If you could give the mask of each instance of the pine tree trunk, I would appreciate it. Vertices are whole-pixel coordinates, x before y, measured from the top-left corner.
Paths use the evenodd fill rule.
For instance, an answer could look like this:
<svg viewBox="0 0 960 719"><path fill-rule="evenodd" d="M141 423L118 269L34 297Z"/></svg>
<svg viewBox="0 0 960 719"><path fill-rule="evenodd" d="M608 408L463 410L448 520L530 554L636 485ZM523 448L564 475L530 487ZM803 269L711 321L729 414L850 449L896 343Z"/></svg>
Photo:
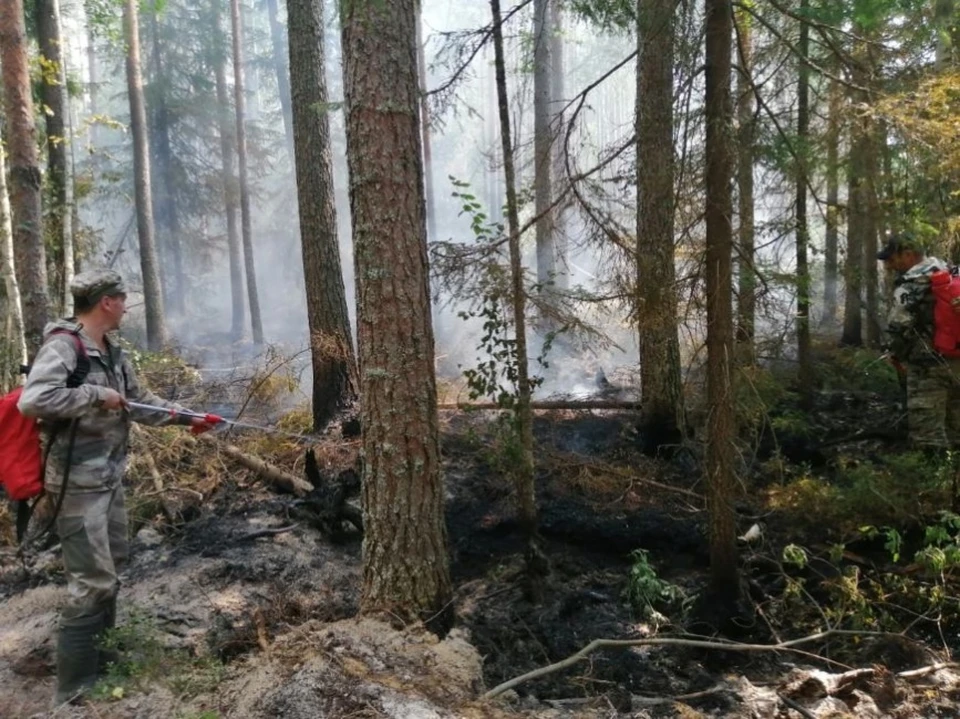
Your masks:
<svg viewBox="0 0 960 719"><path fill-rule="evenodd" d="M150 125L152 184L155 189L153 208L160 248L164 248L169 262L163 274L169 278L164 285L164 297L166 310L179 316L184 315L186 286L183 266L180 219L176 196L176 183L174 175L174 160L170 134L171 119L167 107L167 84L160 45L160 26L156 11L151 11L150 16L152 47L151 57L153 77L152 105L150 115Z"/></svg>
<svg viewBox="0 0 960 719"><path fill-rule="evenodd" d="M89 119L91 120L89 128L89 145L96 148L99 144L99 123L97 119L99 112L99 71L96 53L96 41L93 28L93 23L88 13L86 20L87 30L87 62L88 76L87 88L89 107Z"/></svg>
<svg viewBox="0 0 960 719"><path fill-rule="evenodd" d="M133 141L135 198L148 348L155 351L160 350L166 343L167 339L154 229L150 177L149 146L141 70L138 22L138 2L134 0L125 0L123 8L123 26L127 45L126 62L126 73L131 120L131 133Z"/></svg>
<svg viewBox="0 0 960 719"><path fill-rule="evenodd" d="M341 13L348 160L355 263L364 460L363 495L364 530L362 608L366 613L387 610L404 620L425 619L445 630L452 618L451 585L444 519L444 491L440 469L437 404L424 205L423 170L420 137L416 39L417 0L343 3Z"/></svg>
<svg viewBox="0 0 960 719"><path fill-rule="evenodd" d="M707 498L709 522L712 594L722 606L735 604L740 595L740 587L734 504L735 481L734 470L734 440L736 433L731 377L731 363L733 344L732 297L732 211L731 182L733 173L731 80L732 12L730 0L706 0L706 90L705 105L706 127L706 213L707 377L708 424L707 429Z"/></svg>
<svg viewBox="0 0 960 719"><path fill-rule="evenodd" d="M253 248L246 136L246 116L242 19L240 4L240 0L230 0L232 37L237 149L239 164L239 186L241 221L241 231L248 299L253 340L254 344L261 345L264 340L257 286Z"/></svg>
<svg viewBox="0 0 960 719"><path fill-rule="evenodd" d="M341 410L357 400L357 379L352 337L340 260L330 141L329 115L324 109L328 103L325 74L323 0L287 0L294 133L301 241L311 343L313 378L313 417L315 430L319 431Z"/></svg>
<svg viewBox="0 0 960 719"><path fill-rule="evenodd" d="M554 213L551 207L553 197L552 180L554 135L551 121L553 113L552 72L552 29L550 25L550 6L553 0L534 0L533 35L534 149L534 211L537 219L535 224L537 268L537 279L541 295L549 302L553 281L558 271L554 232ZM543 324L545 329L550 329L552 324L548 321Z"/></svg>
<svg viewBox="0 0 960 719"><path fill-rule="evenodd" d="M214 65L221 153L221 167L224 203L227 227L227 242L231 295L231 337L236 341L243 336L245 319L244 298L243 249L237 224L239 187L234 171L236 150L235 125L229 104L226 76L227 46L223 31L220 10L220 0L212 0L217 54Z"/></svg>
<svg viewBox="0 0 960 719"><path fill-rule="evenodd" d="M683 404L677 321L676 275L674 249L675 198L674 177L675 162L673 141L674 3L661 0L638 0L638 50L636 123L638 171L636 314L638 326L642 399L640 425L645 450L655 454L662 446L678 444L683 438Z"/></svg>
<svg viewBox="0 0 960 719"><path fill-rule="evenodd" d="M807 63L809 55L809 24L801 20L798 47L797 153L795 211L796 233L796 254L797 312L796 327L797 339L798 381L801 403L803 409L811 409L813 401L814 379L811 351L810 316L811 302L811 281L808 258L809 235L807 213L808 154L810 69ZM805 17L809 9L809 0L800 0L799 17Z"/></svg>
<svg viewBox="0 0 960 719"><path fill-rule="evenodd" d="M826 140L826 186L827 196L824 267L824 324L833 325L837 318L838 253L839 223L840 210L839 203L839 168L840 118L842 96L839 82L830 80L828 93L829 101Z"/></svg>
<svg viewBox="0 0 960 719"><path fill-rule="evenodd" d="M520 243L517 192L506 77L501 14L499 0L490 0L492 16L496 79L506 195L507 225L510 265L512 304L512 314L515 336L517 398L514 410L515 427L519 441L519 460L514 472L518 502L518 520L527 540L526 563L528 596L537 601L542 590L542 579L547 573L546 559L540 547L538 531L538 513L536 504L533 424L526 335L526 293Z"/></svg>
<svg viewBox="0 0 960 719"><path fill-rule="evenodd" d="M283 27L278 18L278 5L277 0L266 0L270 25L274 67L276 73L278 85L278 92L287 144L293 154L294 141L293 114L291 96L291 66L288 67L283 34ZM288 8L287 26L288 30L294 26L290 21Z"/></svg>
<svg viewBox="0 0 960 719"><path fill-rule="evenodd" d="M41 219L41 171L39 166L25 31L22 0L0 0L0 66L2 70L3 94L9 155L11 218L12 216L15 270L21 294L25 338L28 352L31 358L41 346L44 326L51 319L51 308L47 288L47 271Z"/></svg>
<svg viewBox="0 0 960 719"><path fill-rule="evenodd" d="M866 345L875 349L880 347L882 334L879 307L879 275L876 257L878 251L881 210L879 200L880 168L877 124L873 118L868 118L865 130L867 135L864 159L866 212L864 217L863 244L866 315Z"/></svg>
<svg viewBox="0 0 960 719"><path fill-rule="evenodd" d="M551 47L551 123L553 142L551 155L553 200L556 200L566 188L566 171L563 142L564 138L564 115L563 111L565 99L563 24L563 15L561 2L555 0L550 3ZM554 287L559 293L569 290L569 279L567 229L568 222L567 213L569 202L564 201L553 208L553 238L556 254L557 275L554 279Z"/></svg>
<svg viewBox="0 0 960 719"><path fill-rule="evenodd" d="M28 361L27 348L24 335L24 325L20 291L14 265L14 249L10 207L6 177L6 150L0 144L0 269L4 283L6 295L6 313L10 320L12 336L7 338L15 348L17 362L25 365ZM13 382L6 382L7 387Z"/></svg>
<svg viewBox="0 0 960 719"><path fill-rule="evenodd" d="M737 76L738 155L737 160L738 206L739 221L737 263L738 290L736 340L741 361L750 364L754 361L754 347L757 281L755 247L754 165L755 157L755 133L753 73L753 19L749 12L738 8L735 15L738 29L740 71Z"/></svg>
<svg viewBox="0 0 960 719"><path fill-rule="evenodd" d="M70 150L65 189L65 198L66 206L64 215L63 252L63 289L62 300L64 311L64 316L69 317L74 315L74 303L73 296L70 290L70 285L74 276L77 257L74 238L74 228L79 227L77 204L75 200L76 158L75 132L75 109L73 100L67 95L67 140ZM63 70L65 78L67 69L64 62Z"/></svg>
<svg viewBox="0 0 960 719"><path fill-rule="evenodd" d="M63 70L61 47L60 10L58 0L36 0L34 5L40 54L40 97L44 107L43 115L46 126L47 173L46 180L47 200L45 204L45 235L53 249L49 271L53 278L54 296L59 300L66 288L64 265L65 230L67 170L67 158L65 74Z"/></svg>

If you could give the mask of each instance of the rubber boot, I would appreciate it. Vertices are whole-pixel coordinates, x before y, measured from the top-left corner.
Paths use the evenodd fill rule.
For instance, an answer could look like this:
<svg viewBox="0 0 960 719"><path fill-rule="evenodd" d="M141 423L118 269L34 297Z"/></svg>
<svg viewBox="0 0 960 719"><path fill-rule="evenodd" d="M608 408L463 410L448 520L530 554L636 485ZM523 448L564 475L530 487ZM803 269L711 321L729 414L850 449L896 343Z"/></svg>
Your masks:
<svg viewBox="0 0 960 719"><path fill-rule="evenodd" d="M55 697L55 707L74 700L93 687L97 680L100 635L104 626L104 611L94 614L65 620L61 618L57 650L57 687Z"/></svg>
<svg viewBox="0 0 960 719"><path fill-rule="evenodd" d="M101 636L98 666L98 670L100 674L106 673L109 664L116 664L119 660L119 652L115 649L107 649L102 646L102 638ZM117 599L115 596L102 604L104 620L103 625L103 631L115 629L116 619Z"/></svg>

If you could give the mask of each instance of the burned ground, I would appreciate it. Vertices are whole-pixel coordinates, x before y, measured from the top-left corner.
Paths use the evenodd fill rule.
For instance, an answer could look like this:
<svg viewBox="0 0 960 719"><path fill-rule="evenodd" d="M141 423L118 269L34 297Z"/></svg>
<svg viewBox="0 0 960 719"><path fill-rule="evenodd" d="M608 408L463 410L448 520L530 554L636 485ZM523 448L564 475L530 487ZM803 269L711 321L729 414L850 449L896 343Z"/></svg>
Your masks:
<svg viewBox="0 0 960 719"><path fill-rule="evenodd" d="M959 625L955 602L942 602L936 617L904 588L923 571L891 557L885 532L851 534L842 523L827 523L816 502L853 501L841 495L822 496L830 483L808 488L814 468L839 486L858 482L856 471L900 461L886 453L882 433L898 410L896 394L830 390L801 424L788 398L756 425L759 442L744 442L738 531L763 526L760 543L742 543L746 588L754 614L737 639L766 645L832 628L887 633L855 639L838 634L802 647L809 654L723 651L685 646L603 649L571 667L521 684L494 702L478 702L483 690L576 653L593 639L638 639L712 633L695 615L695 597L707 585L708 555L697 443L658 459L645 455L629 412L550 412L537 415L538 493L542 536L551 568L542 603L533 604L523 595L523 548L494 413L449 413L442 426L448 528L458 621L451 636L439 641L415 627L405 629L358 620L361 553L360 536L348 525L335 543L299 515L296 497L274 493L253 476L194 449L153 448L162 472L191 471L193 493L132 478L142 501L135 513L134 560L124 576L122 619L156 638L161 672L143 671L138 681L113 677L121 696L110 694L74 716L264 717L697 716L861 716L956 716L957 680L949 668L933 666L949 657ZM0 623L0 716L42 716L52 687L53 634L62 578L55 549L32 554L25 573L8 549L2 564ZM317 445L320 470L331 480L356 466L357 442L331 437ZM924 517L901 523L904 557L923 544ZM630 593L641 555L641 574L659 589L646 606ZM292 445L270 453L292 472L303 472L302 448ZM916 591L950 590L949 569L943 580L917 584ZM786 563L784 547L803 546L806 562ZM895 673L930 666L918 679ZM269 445L252 439L247 451L266 452ZM898 590L888 583L890 576L903 579ZM178 501L156 503L158 492Z"/></svg>

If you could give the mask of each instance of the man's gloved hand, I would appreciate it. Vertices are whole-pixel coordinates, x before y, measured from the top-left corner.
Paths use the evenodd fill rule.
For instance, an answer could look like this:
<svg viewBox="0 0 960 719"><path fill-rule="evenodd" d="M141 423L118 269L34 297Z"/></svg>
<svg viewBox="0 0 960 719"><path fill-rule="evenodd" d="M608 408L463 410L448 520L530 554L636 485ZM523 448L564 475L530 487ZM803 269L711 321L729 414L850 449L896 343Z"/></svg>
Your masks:
<svg viewBox="0 0 960 719"><path fill-rule="evenodd" d="M109 388L105 388L97 406L102 409L111 410L119 410L127 406L127 401L120 393L115 390Z"/></svg>
<svg viewBox="0 0 960 719"><path fill-rule="evenodd" d="M191 419L191 433L195 435L200 435L215 428L219 424L223 422L223 418L213 414L207 414L202 418L198 417Z"/></svg>

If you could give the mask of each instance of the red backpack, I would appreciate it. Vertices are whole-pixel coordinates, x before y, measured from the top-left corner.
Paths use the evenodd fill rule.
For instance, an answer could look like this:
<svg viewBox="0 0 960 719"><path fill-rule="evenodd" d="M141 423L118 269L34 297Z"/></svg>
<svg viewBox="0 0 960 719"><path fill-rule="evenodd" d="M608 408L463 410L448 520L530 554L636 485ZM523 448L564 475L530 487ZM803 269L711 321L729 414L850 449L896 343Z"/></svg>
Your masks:
<svg viewBox="0 0 960 719"><path fill-rule="evenodd" d="M954 275L947 271L941 270L930 274L930 284L935 299L934 304L934 320L933 349L944 357L951 358L960 358L960 277Z"/></svg>
<svg viewBox="0 0 960 719"><path fill-rule="evenodd" d="M41 454L40 432L37 420L22 415L17 407L23 388L19 387L0 398L0 483L10 499L17 501L29 500L40 495L43 489L44 458ZM89 372L89 359L82 340L77 333L66 330L56 330L49 335L68 334L74 338L78 356L77 366L66 381L66 387L80 387ZM52 428L55 433L60 427L56 423Z"/></svg>

